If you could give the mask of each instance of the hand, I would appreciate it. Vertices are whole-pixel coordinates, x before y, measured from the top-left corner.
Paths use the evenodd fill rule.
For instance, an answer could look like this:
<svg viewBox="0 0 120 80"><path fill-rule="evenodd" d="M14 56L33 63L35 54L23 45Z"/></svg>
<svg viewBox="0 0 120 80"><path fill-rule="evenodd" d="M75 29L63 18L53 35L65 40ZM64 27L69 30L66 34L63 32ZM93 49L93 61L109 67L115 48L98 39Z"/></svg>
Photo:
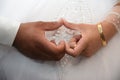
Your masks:
<svg viewBox="0 0 120 80"><path fill-rule="evenodd" d="M78 24L70 23L65 20L63 20L64 24L66 27L71 29L80 31L81 32L81 36L79 35L73 37L67 45L66 43L66 52L70 55L74 56L75 57L81 55L87 56L88 57L92 55L96 52L102 47L102 43L100 37L97 27L97 25L85 24ZM103 30L105 37L107 41L116 33L115 27L112 25L108 23L104 22L102 23L103 25Z"/></svg>
<svg viewBox="0 0 120 80"><path fill-rule="evenodd" d="M48 41L45 37L45 31L54 30L62 26L62 23L60 22L31 22L27 23L22 23L20 26L19 30L17 34L14 42L13 45L15 47L21 52L25 55L29 57L34 59L45 60L59 60L63 57L65 53L64 54L65 50L65 45L64 41L62 41L58 44L60 45L57 45L53 42Z"/></svg>

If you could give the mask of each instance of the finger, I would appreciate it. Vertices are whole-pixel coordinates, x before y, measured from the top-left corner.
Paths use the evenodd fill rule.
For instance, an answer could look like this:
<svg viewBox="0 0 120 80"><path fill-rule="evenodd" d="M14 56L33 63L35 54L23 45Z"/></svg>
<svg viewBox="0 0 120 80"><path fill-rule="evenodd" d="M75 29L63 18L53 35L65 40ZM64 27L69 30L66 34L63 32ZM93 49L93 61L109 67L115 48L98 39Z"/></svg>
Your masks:
<svg viewBox="0 0 120 80"><path fill-rule="evenodd" d="M40 49L40 47L38 47L38 49L35 49L35 51L34 52L36 52L36 54L33 57L34 59L40 59L40 60L55 60L56 61L57 60L57 61L60 60L64 55L62 52L61 54L58 54L57 50L58 51L57 48L56 48L57 46L54 43L51 42L49 42L49 45L47 45L45 44L46 46L45 47L42 47L42 50ZM49 47L46 47L46 46L49 46ZM44 42L43 42L44 43ZM50 44L51 43L51 44ZM61 43L62 44L62 43ZM49 46L50 45L50 46ZM53 51L54 50L54 51Z"/></svg>
<svg viewBox="0 0 120 80"><path fill-rule="evenodd" d="M79 35L77 35L73 36L73 38L67 43L66 44L66 50L67 54L72 55L70 56L75 56L74 53L74 49L77 45L77 43L81 38L83 36Z"/></svg>
<svg viewBox="0 0 120 80"><path fill-rule="evenodd" d="M73 37L68 43L69 47L73 49L77 46L77 42L76 38Z"/></svg>
<svg viewBox="0 0 120 80"><path fill-rule="evenodd" d="M76 42L72 42L70 43L69 44L70 48L74 49L77 45L77 43Z"/></svg>
<svg viewBox="0 0 120 80"><path fill-rule="evenodd" d="M71 38L69 42L76 42L77 43L82 37L82 35L74 35L72 38L72 40Z"/></svg>
<svg viewBox="0 0 120 80"><path fill-rule="evenodd" d="M77 24L71 23L67 21L64 19L63 18L63 22L64 26L68 28L73 30L77 30L78 29Z"/></svg>
<svg viewBox="0 0 120 80"><path fill-rule="evenodd" d="M62 40L59 44L60 45L56 45L55 43L49 41L45 38L44 37L41 41L40 39L40 42L42 46L42 47L45 51L47 53L50 55L54 56L54 57L58 55L59 55L59 53L63 54L61 53L65 51L64 48L65 50L65 44Z"/></svg>
<svg viewBox="0 0 120 80"><path fill-rule="evenodd" d="M56 45L58 50L61 51L63 51L65 48L65 42L64 41L60 41L58 45L56 44L55 40L52 40L50 41Z"/></svg>
<svg viewBox="0 0 120 80"><path fill-rule="evenodd" d="M63 24L63 18L61 18L57 21L62 24Z"/></svg>
<svg viewBox="0 0 120 80"><path fill-rule="evenodd" d="M81 38L79 42L78 42L76 47L74 49L74 54L73 55L75 56L79 56L82 52L84 50L87 48L87 43L85 39Z"/></svg>
<svg viewBox="0 0 120 80"><path fill-rule="evenodd" d="M70 48L69 44L67 43L65 44L66 48L66 52L68 55L75 56L73 55L74 53L74 49Z"/></svg>
<svg viewBox="0 0 120 80"><path fill-rule="evenodd" d="M65 51L65 42L64 41L60 41L58 45L57 44L58 51L63 52Z"/></svg>
<svg viewBox="0 0 120 80"><path fill-rule="evenodd" d="M82 38L82 35L77 35L73 36L73 37L69 42L69 44L70 48L74 49L77 45L78 41Z"/></svg>
<svg viewBox="0 0 120 80"><path fill-rule="evenodd" d="M62 26L62 22L60 21L56 22L39 22L39 27L40 25L42 29L48 31L57 29Z"/></svg>
<svg viewBox="0 0 120 80"><path fill-rule="evenodd" d="M49 42L55 43L53 44L57 45L55 41L56 40L52 40Z"/></svg>
<svg viewBox="0 0 120 80"><path fill-rule="evenodd" d="M76 38L74 38L74 36L70 39L69 43L73 42L77 42Z"/></svg>
<svg viewBox="0 0 120 80"><path fill-rule="evenodd" d="M70 55L74 57L79 56L86 47L86 43L84 39L81 38L73 50L72 48L71 50L70 46L67 46L67 49L66 49L69 55Z"/></svg>
<svg viewBox="0 0 120 80"><path fill-rule="evenodd" d="M58 60L60 60L65 54L65 42L64 41L60 41L58 45L56 46L54 46L54 51L53 51L55 59Z"/></svg>

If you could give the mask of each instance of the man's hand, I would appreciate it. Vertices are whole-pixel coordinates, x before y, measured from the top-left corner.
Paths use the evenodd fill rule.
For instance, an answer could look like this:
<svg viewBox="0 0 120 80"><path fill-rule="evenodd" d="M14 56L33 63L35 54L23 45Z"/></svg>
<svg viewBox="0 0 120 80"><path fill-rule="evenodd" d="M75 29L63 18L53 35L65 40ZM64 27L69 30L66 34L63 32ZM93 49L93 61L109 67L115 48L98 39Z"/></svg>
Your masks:
<svg viewBox="0 0 120 80"><path fill-rule="evenodd" d="M22 23L20 26L19 30L17 34L14 42L13 45L15 47L21 52L25 55L31 58L41 60L59 60L63 57L65 53L64 54L65 50L65 45L64 41L62 41L58 44L60 45L57 45L53 42L48 41L45 37L45 31L48 31L57 29L62 26L62 23L60 22L31 22L27 23Z"/></svg>

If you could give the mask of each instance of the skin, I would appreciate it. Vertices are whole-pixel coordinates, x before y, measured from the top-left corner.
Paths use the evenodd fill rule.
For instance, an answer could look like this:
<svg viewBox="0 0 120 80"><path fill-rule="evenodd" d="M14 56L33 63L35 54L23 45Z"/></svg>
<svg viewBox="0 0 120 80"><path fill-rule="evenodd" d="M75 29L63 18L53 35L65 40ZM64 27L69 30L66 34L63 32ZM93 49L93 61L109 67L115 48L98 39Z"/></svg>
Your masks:
<svg viewBox="0 0 120 80"><path fill-rule="evenodd" d="M60 60L65 54L65 52L70 55L74 57L81 55L86 56L88 57L93 55L96 52L102 47L102 45L99 33L97 29L97 25L95 24L78 24L67 22L67 21L63 19L62 21L58 22L37 22L23 23L21 24L18 32L15 39L13 46L15 47L26 56L27 56L33 59L42 60ZM80 31L82 35L77 35L73 36L73 37L68 43L64 43L64 41L61 41L58 46L54 41L48 41L45 37L45 31L48 31L57 29L63 25L65 25L67 28ZM103 27L103 31L106 39L107 41L108 42L115 34L117 32L114 26L111 24L104 21L102 23Z"/></svg>
<svg viewBox="0 0 120 80"><path fill-rule="evenodd" d="M54 41L48 41L45 37L45 31L48 31L57 29L62 26L62 23L60 22L30 22L28 23L23 23L21 24L17 34L14 42L13 45L15 47L26 56L27 56L33 59L42 60L59 60L63 57L65 53L64 54L65 50L65 45L64 41L62 41L58 44L60 45L56 45Z"/></svg>
<svg viewBox="0 0 120 80"><path fill-rule="evenodd" d="M95 53L102 47L102 43L100 37L97 27L97 24L79 24L71 23L65 20L63 20L64 24L67 28L80 31L82 35L73 36L73 38L69 41L71 42L66 43L66 50L67 54L72 55L70 56L76 57L80 55L86 56L89 57L93 55ZM111 24L104 21L102 22L101 23L103 27L103 31L107 42L115 35L117 31L116 30L114 26L114 25ZM72 48L71 46L72 44Z"/></svg>
<svg viewBox="0 0 120 80"><path fill-rule="evenodd" d="M79 24L71 23L63 19L63 22L66 27L71 29L80 31L82 35L80 37L80 35L76 37L77 36L73 36L73 38L67 43L66 44L66 53L67 53L72 56L75 57L81 55L89 57L91 56L99 50L102 46L102 45L99 33L97 29L97 24ZM105 21L102 21L101 24L102 24L103 32L107 42L117 33L117 31L114 25ZM120 2L115 5L116 6L120 6Z"/></svg>
<svg viewBox="0 0 120 80"><path fill-rule="evenodd" d="M15 47L26 56L27 56L33 59L44 60L60 60L65 54L65 52L70 55L74 57L81 55L86 56L91 56L99 50L102 46L102 45L99 33L97 29L97 24L79 24L71 23L63 19L62 21L58 22L35 22L23 23L21 24L17 34L14 42L13 45ZM60 42L59 45L55 45L57 44L53 41L48 41L45 37L45 31L48 31L57 29L63 25L65 25L67 28L80 31L82 35L77 35L73 36L73 38L67 43L66 43L63 41ZM113 24L108 23L104 21L102 22L101 22L103 29L104 35L106 39L107 43L117 32ZM119 3L114 6L116 6L120 5L120 3Z"/></svg>

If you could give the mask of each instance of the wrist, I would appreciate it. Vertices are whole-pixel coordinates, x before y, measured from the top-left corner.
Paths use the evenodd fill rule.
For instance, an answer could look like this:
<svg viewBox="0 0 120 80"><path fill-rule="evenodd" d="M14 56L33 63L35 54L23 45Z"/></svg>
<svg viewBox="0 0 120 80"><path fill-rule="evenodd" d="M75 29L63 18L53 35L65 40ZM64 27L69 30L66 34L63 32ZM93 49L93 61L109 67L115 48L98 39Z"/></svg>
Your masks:
<svg viewBox="0 0 120 80"><path fill-rule="evenodd" d="M114 25L111 23L104 21L102 22L101 22L103 30L104 35L107 42L117 33L117 31Z"/></svg>

